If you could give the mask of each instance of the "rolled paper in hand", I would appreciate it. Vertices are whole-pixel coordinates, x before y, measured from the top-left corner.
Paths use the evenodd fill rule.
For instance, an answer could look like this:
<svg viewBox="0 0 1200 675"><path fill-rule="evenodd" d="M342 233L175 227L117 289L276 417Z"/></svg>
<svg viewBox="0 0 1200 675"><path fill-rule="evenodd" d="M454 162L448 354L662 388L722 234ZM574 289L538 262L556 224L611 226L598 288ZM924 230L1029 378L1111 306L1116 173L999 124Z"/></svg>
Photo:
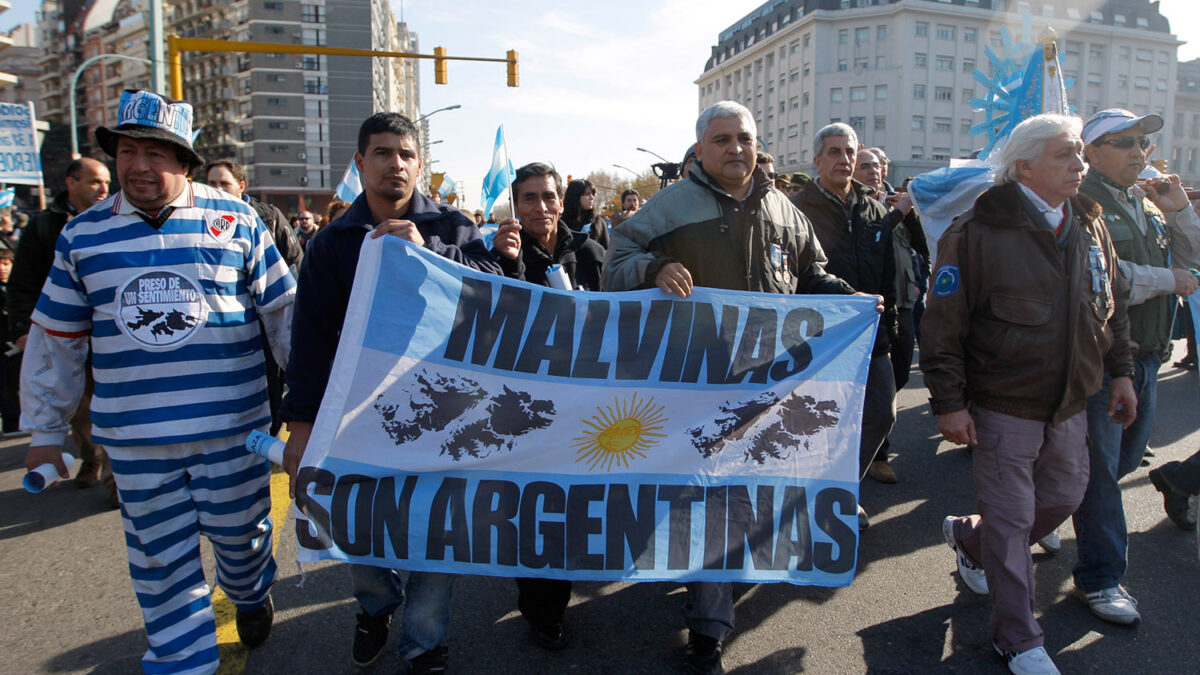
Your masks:
<svg viewBox="0 0 1200 675"><path fill-rule="evenodd" d="M547 268L546 273L547 281L550 287L559 290L574 290L570 282L569 278L560 264L555 264Z"/></svg>
<svg viewBox="0 0 1200 675"><path fill-rule="evenodd" d="M286 444L281 440L257 430L252 430L248 436L245 445L249 451L262 457L277 465L282 465L284 451Z"/></svg>
<svg viewBox="0 0 1200 675"><path fill-rule="evenodd" d="M22 481L22 486L29 492L35 494L39 493L49 485L60 479L59 472L53 463L45 463L25 475ZM63 452L62 456L63 462L69 472L75 461L73 455Z"/></svg>

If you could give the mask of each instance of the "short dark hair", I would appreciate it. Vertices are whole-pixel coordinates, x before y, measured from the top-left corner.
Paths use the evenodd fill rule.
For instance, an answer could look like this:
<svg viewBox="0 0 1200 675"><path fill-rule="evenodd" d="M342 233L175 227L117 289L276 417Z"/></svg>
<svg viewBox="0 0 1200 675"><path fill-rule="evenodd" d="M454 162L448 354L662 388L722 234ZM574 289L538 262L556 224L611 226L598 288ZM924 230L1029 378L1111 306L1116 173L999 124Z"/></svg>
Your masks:
<svg viewBox="0 0 1200 675"><path fill-rule="evenodd" d="M636 190L630 189L626 189L621 196L621 200L623 203L626 197L632 195L637 197L640 202L640 194Z"/></svg>
<svg viewBox="0 0 1200 675"><path fill-rule="evenodd" d="M519 184L532 177L551 176L555 180L556 191L561 198L564 195L561 177L553 167L547 164L539 162L535 162L525 165L517 169L515 177L510 186L510 190L514 205L518 199L517 188Z"/></svg>
<svg viewBox="0 0 1200 675"><path fill-rule="evenodd" d="M414 123L404 115L392 112L381 112L373 115L365 120L360 126L357 142L357 149L360 154L365 154L371 136L380 133L391 133L412 138L419 151L420 134Z"/></svg>
<svg viewBox="0 0 1200 675"><path fill-rule="evenodd" d="M69 163L66 168L65 176L76 180L80 179L80 175L83 170L84 166L83 158L76 158Z"/></svg>
<svg viewBox="0 0 1200 675"><path fill-rule="evenodd" d="M229 171L235 181L243 183L248 183L247 176L242 166L231 158L220 158L206 163L202 169L205 181L207 183L207 175L213 168L220 167L224 168Z"/></svg>
<svg viewBox="0 0 1200 675"><path fill-rule="evenodd" d="M0 247L0 260L7 260L11 261L15 259L15 255L13 251L6 247Z"/></svg>
<svg viewBox="0 0 1200 675"><path fill-rule="evenodd" d="M768 153L759 151L757 154L756 160L756 164L762 164L775 163L776 161L774 157Z"/></svg>

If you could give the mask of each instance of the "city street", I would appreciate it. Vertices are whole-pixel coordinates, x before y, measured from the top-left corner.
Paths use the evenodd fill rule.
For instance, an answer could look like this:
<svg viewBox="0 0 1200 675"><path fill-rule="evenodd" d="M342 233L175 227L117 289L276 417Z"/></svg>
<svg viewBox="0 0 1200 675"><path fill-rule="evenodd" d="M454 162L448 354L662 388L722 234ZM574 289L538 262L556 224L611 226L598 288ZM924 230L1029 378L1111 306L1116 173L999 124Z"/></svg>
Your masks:
<svg viewBox="0 0 1200 675"><path fill-rule="evenodd" d="M899 419L891 443L900 484L865 483L861 500L873 519L860 544L858 576L850 587L831 589L772 584L735 586L738 628L727 642L724 664L733 673L1007 673L988 640L989 599L972 594L956 577L954 556L941 539L942 517L975 511L969 453L941 441L926 404L927 394L917 373L899 398ZM80 490L68 483L34 496L20 488L27 438L0 442L0 650L0 673L137 673L145 644L141 618L128 578L119 513L107 508L103 487ZM1125 585L1139 601L1144 623L1133 629L1102 623L1071 595L1075 540L1069 523L1060 528L1064 548L1056 557L1034 548L1038 589L1036 609L1046 633L1046 647L1064 673L1200 672L1200 655L1196 648L1196 602L1200 595L1200 566L1195 535L1180 530L1164 517L1161 500L1142 467L1124 480L1131 562ZM515 607L515 584L505 579L464 576L456 586L449 642L451 671L463 673L679 673L686 636L680 611L685 597L681 584L577 583L567 619L574 640L563 652L546 653L533 644ZM348 574L337 564L305 565L302 587L291 518L277 528L280 573L274 592L277 619L270 640L250 654L234 643L222 648L222 672L309 674L399 672L402 665L391 649L400 631L396 621L387 653L370 669L360 672L349 660L356 606L350 597ZM1167 364L1161 374L1152 466L1188 456L1200 446L1200 387L1195 374ZM276 494L286 495L286 479L276 475ZM236 644L230 622L218 633ZM214 567L205 547L210 581Z"/></svg>

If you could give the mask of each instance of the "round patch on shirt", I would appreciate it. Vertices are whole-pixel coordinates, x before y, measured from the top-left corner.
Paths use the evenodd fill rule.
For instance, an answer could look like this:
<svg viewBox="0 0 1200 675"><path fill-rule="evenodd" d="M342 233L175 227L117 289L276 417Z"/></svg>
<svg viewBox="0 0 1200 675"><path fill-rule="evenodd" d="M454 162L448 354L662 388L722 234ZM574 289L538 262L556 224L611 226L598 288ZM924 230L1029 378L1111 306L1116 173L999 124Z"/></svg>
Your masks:
<svg viewBox="0 0 1200 675"><path fill-rule="evenodd" d="M938 297L946 297L952 294L958 290L960 283L960 273L959 268L955 265L944 265L939 268L935 277L933 288L934 294Z"/></svg>
<svg viewBox="0 0 1200 675"><path fill-rule="evenodd" d="M206 217L206 233L222 244L231 240L236 230L237 218L231 214L211 214Z"/></svg>
<svg viewBox="0 0 1200 675"><path fill-rule="evenodd" d="M138 273L118 289L117 298L118 307L117 320L122 331L141 346L150 349L172 349L180 346L193 336L204 323L206 314L206 304L198 282L174 271L157 270Z"/></svg>

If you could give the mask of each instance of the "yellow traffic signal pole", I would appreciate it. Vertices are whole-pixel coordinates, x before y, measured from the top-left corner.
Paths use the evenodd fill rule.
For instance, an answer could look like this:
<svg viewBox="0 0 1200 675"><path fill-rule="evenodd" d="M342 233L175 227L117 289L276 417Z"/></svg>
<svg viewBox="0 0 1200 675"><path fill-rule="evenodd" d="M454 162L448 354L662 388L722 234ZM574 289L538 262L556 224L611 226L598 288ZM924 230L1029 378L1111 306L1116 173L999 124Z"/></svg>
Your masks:
<svg viewBox="0 0 1200 675"><path fill-rule="evenodd" d="M171 34L167 37L170 89L172 98L179 100L183 98L181 53L185 51L267 53L278 53L396 58L419 58L435 60L435 83L446 84L446 60L467 61L498 62L507 64L507 82L510 87L518 87L518 58L516 50L508 50L506 58L446 56L444 47L436 47L433 55L416 53L273 43L251 42L234 42L222 40L199 38L185 38Z"/></svg>

